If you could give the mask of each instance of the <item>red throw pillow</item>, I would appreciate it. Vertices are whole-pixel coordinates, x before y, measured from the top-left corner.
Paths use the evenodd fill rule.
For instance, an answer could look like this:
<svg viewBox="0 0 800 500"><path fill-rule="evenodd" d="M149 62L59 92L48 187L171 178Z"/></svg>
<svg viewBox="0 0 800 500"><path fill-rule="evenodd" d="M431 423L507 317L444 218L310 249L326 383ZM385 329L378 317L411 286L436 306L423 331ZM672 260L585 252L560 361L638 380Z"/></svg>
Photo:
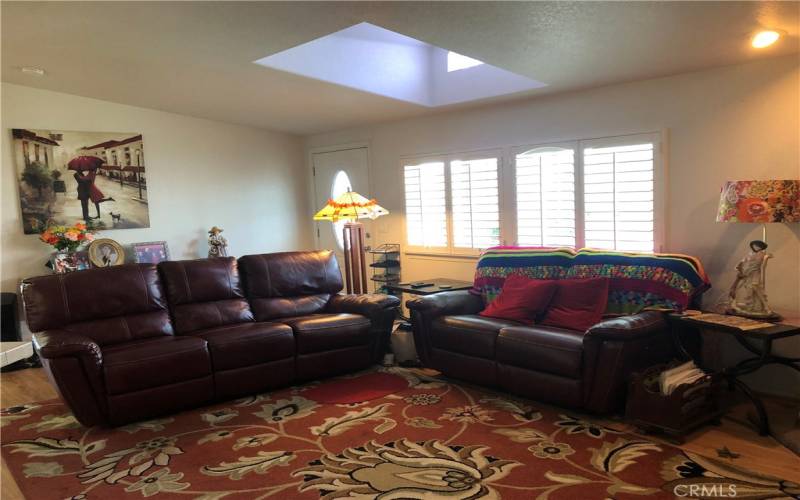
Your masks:
<svg viewBox="0 0 800 500"><path fill-rule="evenodd" d="M541 324L549 326L559 327L584 332L601 320L607 305L609 286L609 278L588 278L586 279L565 279L557 281L558 286L545 316Z"/></svg>
<svg viewBox="0 0 800 500"><path fill-rule="evenodd" d="M511 320L531 324L545 311L557 288L557 282L552 280L537 280L514 274L506 278L500 293L480 314L480 316Z"/></svg>

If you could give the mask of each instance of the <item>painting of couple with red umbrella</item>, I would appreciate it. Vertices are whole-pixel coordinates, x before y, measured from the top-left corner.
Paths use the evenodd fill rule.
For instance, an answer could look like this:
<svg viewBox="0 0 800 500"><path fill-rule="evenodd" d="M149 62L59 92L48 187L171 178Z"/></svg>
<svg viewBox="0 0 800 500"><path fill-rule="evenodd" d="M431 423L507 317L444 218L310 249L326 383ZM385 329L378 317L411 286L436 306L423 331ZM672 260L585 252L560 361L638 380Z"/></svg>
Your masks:
<svg viewBox="0 0 800 500"><path fill-rule="evenodd" d="M143 138L139 133L87 132L20 129L12 129L14 155L17 168L21 210L24 232L28 234L39 233L50 225L69 225L82 220L95 229L149 228L148 189Z"/></svg>

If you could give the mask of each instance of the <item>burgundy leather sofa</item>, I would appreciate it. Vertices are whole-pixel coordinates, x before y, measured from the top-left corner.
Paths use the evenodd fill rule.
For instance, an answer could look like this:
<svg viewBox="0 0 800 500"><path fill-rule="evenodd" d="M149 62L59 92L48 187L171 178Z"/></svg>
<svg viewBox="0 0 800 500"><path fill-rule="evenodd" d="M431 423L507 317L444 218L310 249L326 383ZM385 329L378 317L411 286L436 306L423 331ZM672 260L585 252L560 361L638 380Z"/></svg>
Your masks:
<svg viewBox="0 0 800 500"><path fill-rule="evenodd" d="M388 345L389 335L399 301L396 297L380 294L352 295L340 295L343 286L340 271L334 256L328 252L304 253L287 252L245 256L239 260L244 279L244 287L256 320L260 322L276 322L290 326L295 338L297 380L309 380L362 368L379 359Z"/></svg>
<svg viewBox="0 0 800 500"><path fill-rule="evenodd" d="M237 262L232 258L169 261L159 264L176 335L196 337L205 341L210 354L215 383L215 396L221 399L239 396L289 384L295 377L295 342L291 327L285 324L270 322L256 322L250 306L241 288Z"/></svg>
<svg viewBox="0 0 800 500"><path fill-rule="evenodd" d="M22 284L24 306L35 347L54 386L83 425L117 425L244 394L270 389L297 381L361 369L376 362L385 347L399 300L388 295L340 295L342 278L332 251L292 252L242 257L239 264L232 258L164 262L158 265L134 264L25 279Z"/></svg>
<svg viewBox="0 0 800 500"><path fill-rule="evenodd" d="M671 359L673 352L665 318L659 312L646 312L602 321L584 332L538 325L526 326L515 322L482 317L477 314L484 309L483 299L464 290L436 294L409 300L415 344L423 365L437 369L448 376L487 386L500 388L512 393L540 401L597 413L609 413L620 408L624 402L627 380L634 371Z"/></svg>

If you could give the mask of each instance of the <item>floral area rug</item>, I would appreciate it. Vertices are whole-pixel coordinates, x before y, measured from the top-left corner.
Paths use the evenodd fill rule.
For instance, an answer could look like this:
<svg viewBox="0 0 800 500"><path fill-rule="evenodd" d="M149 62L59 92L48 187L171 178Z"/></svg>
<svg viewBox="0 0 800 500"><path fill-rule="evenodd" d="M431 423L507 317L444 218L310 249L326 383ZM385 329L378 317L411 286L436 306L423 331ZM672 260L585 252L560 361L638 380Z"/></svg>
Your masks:
<svg viewBox="0 0 800 500"><path fill-rule="evenodd" d="M432 499L613 499L694 497L783 498L800 494L798 485L733 468L729 465L602 426L568 411L539 406L535 403L402 369L379 369L405 379L405 389L363 403L323 404L306 397L319 383L293 387L113 429L81 427L61 402L49 401L5 409L2 413L2 453L26 499L108 499L148 497L210 500L275 498ZM363 385L364 372L340 379Z"/></svg>

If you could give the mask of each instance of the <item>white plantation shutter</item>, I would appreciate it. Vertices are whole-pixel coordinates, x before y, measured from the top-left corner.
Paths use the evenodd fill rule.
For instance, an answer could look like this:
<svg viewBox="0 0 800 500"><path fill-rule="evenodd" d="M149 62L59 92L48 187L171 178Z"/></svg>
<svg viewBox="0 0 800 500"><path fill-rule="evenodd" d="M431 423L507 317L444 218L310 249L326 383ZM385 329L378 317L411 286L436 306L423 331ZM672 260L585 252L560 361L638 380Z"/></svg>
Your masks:
<svg viewBox="0 0 800 500"><path fill-rule="evenodd" d="M641 142L627 145L617 145L605 147L583 147L583 164L585 245L589 247L628 251L655 251L654 184L654 142Z"/></svg>
<svg viewBox="0 0 800 500"><path fill-rule="evenodd" d="M546 246L576 246L575 183L574 150L570 149L552 148L539 148L516 156L517 241L519 245Z"/></svg>
<svg viewBox="0 0 800 500"><path fill-rule="evenodd" d="M453 246L457 248L472 248L479 249L498 245L500 241L498 158L485 158L470 160L450 161L450 186L452 218Z"/></svg>
<svg viewBox="0 0 800 500"><path fill-rule="evenodd" d="M456 153L407 159L403 162L406 202L407 245L411 251L456 255L475 255L477 251L510 240L519 245L583 247L628 251L654 252L664 245L664 174L660 155L662 134L655 132L595 139L584 139L539 146L468 153ZM516 193L514 207L504 205L507 195Z"/></svg>
<svg viewBox="0 0 800 500"><path fill-rule="evenodd" d="M421 247L444 247L448 246L447 229L447 222L445 198L445 175L443 162L431 162L415 165L408 165L404 167L404 174L406 205L406 217L407 241L409 245Z"/></svg>

